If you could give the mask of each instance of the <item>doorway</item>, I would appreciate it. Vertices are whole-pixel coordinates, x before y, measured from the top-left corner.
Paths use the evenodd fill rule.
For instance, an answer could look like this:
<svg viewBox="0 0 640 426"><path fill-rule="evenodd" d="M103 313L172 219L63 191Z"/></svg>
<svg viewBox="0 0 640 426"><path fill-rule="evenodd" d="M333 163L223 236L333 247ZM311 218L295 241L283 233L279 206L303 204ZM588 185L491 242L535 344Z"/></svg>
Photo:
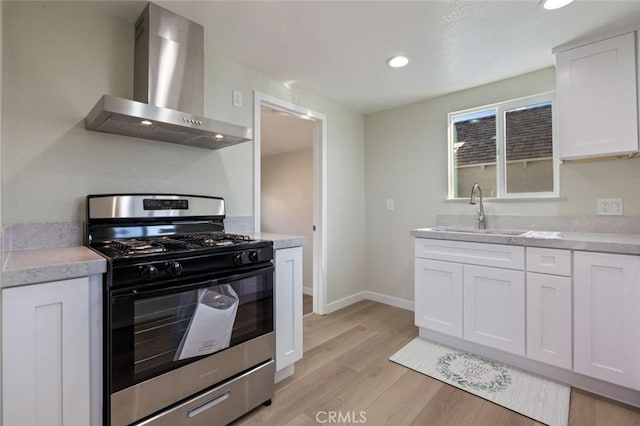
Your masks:
<svg viewBox="0 0 640 426"><path fill-rule="evenodd" d="M326 201L326 117L303 107L255 92L254 99L254 226L255 231L304 236L308 238L303 250L304 297L312 297L312 311L317 314L326 314Z"/></svg>

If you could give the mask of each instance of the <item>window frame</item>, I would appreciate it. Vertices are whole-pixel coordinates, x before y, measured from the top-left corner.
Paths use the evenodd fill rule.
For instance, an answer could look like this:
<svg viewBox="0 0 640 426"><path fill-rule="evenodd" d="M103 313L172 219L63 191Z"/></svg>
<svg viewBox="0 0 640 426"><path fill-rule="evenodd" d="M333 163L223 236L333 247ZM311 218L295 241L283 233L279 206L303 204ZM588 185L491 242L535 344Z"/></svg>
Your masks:
<svg viewBox="0 0 640 426"><path fill-rule="evenodd" d="M538 94L456 111L448 113L448 126L447 130L448 136L448 200L460 200L467 197L454 197L455 187L454 141L454 129L453 120L455 116L477 113L483 111L496 110L496 196L484 198L497 199L526 199L559 198L559 163L558 132L555 91L549 91ZM551 102L552 108L552 157L553 179L553 190L545 192L507 193L506 188L507 169L506 158L506 142L505 138L506 128L505 111L543 102Z"/></svg>

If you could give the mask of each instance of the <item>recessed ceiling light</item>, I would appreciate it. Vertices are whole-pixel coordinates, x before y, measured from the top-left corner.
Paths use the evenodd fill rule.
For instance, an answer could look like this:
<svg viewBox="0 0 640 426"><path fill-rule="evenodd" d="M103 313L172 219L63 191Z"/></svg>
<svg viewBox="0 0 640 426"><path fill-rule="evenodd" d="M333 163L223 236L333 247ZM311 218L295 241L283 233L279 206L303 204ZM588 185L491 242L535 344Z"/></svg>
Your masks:
<svg viewBox="0 0 640 426"><path fill-rule="evenodd" d="M216 137L214 138L220 140L224 138L224 135L220 134L217 134L213 137Z"/></svg>
<svg viewBox="0 0 640 426"><path fill-rule="evenodd" d="M573 0L542 0L539 4L540 7L546 10L553 10L561 8L573 2Z"/></svg>
<svg viewBox="0 0 640 426"><path fill-rule="evenodd" d="M404 67L409 63L409 59L405 56L404 56L398 55L400 56L394 56L387 59L386 63L389 67L394 68L400 68Z"/></svg>
<svg viewBox="0 0 640 426"><path fill-rule="evenodd" d="M149 126L153 124L151 121L147 120L142 120L140 123L140 124L145 126Z"/></svg>

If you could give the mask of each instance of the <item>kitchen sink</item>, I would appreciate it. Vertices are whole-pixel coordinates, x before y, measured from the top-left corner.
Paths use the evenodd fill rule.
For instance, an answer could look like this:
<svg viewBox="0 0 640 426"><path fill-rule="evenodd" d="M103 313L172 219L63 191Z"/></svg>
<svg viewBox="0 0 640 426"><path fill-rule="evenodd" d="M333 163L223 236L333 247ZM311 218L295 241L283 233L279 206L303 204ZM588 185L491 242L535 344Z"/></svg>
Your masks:
<svg viewBox="0 0 640 426"><path fill-rule="evenodd" d="M527 232L526 231L520 230L491 229L486 229L468 228L460 227L440 226L438 227L428 228L427 231L442 232L458 233L473 234L486 235L507 236L520 236Z"/></svg>

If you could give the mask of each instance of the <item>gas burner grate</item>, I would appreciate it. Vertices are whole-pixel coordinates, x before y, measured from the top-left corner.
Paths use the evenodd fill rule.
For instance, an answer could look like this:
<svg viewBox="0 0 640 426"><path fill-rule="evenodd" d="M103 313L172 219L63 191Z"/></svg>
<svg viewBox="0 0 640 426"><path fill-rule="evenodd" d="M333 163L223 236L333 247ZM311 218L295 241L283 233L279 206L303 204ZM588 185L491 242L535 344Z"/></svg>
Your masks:
<svg viewBox="0 0 640 426"><path fill-rule="evenodd" d="M116 240L105 241L102 246L104 250L110 250L119 256L126 257L131 257L161 253L177 253L189 251L208 250L212 250L218 247L232 246L248 242L256 241L249 236L236 234L227 234L223 232L215 232L213 233L199 233L143 238L118 239Z"/></svg>
<svg viewBox="0 0 640 426"><path fill-rule="evenodd" d="M164 246L167 250L172 251L179 250L196 249L201 248L201 245L188 240L181 240L173 238L167 237L162 237L157 243Z"/></svg>
<svg viewBox="0 0 640 426"><path fill-rule="evenodd" d="M166 251L166 249L162 244L147 240L128 239L130 240L118 240L110 242L108 246L126 256L138 254L160 253Z"/></svg>
<svg viewBox="0 0 640 426"><path fill-rule="evenodd" d="M249 236L236 234L218 233L213 233L211 234L191 234L184 236L185 240L199 245L203 247L217 246L232 245L240 243L254 241Z"/></svg>

